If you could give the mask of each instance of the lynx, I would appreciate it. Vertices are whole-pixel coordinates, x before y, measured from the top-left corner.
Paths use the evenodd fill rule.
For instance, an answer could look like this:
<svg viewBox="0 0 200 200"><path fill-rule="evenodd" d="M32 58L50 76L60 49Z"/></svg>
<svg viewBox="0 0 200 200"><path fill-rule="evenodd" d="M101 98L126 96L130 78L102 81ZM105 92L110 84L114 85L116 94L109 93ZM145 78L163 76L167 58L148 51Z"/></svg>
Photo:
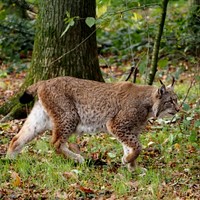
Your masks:
<svg viewBox="0 0 200 200"><path fill-rule="evenodd" d="M138 139L139 135L143 129L147 121L151 117L162 117L168 115L174 115L180 110L177 101L177 97L173 90L174 82L174 78L171 85L167 87L161 82L161 87L138 85L129 82L109 83L104 83L70 77L58 77L56 78L39 82L29 87L20 98L20 102L24 104L31 102L37 94L38 99L35 104L32 110L20 131L12 140L8 148L7 157L14 158L20 152L25 144L32 140L41 133L47 130L52 130L52 143L58 152L63 154L67 157L71 158L80 163L84 162L84 158L80 155L71 151L68 147L67 140L71 134L75 133L79 134L93 132L108 132L118 140L122 144L124 152L122 159L122 164L128 164L129 169L134 168L135 161L141 151L141 146Z"/></svg>

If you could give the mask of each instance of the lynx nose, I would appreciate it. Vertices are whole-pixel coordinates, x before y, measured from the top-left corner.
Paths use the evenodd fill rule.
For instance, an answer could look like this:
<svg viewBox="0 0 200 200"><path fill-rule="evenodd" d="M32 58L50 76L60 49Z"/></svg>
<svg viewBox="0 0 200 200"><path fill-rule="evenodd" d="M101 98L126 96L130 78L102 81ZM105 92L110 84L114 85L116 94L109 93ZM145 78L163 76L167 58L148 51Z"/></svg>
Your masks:
<svg viewBox="0 0 200 200"><path fill-rule="evenodd" d="M180 107L176 106L175 109L178 113L180 111Z"/></svg>

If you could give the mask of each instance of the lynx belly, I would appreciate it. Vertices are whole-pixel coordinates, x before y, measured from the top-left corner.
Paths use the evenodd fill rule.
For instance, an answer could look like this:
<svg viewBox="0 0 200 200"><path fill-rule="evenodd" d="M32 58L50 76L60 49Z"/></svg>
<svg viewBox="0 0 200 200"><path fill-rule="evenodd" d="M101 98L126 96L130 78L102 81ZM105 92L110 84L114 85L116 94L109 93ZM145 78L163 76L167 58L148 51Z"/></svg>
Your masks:
<svg viewBox="0 0 200 200"><path fill-rule="evenodd" d="M77 127L75 132L79 134L88 133L94 133L103 132L107 132L106 125L92 124L93 125L89 124L91 125L79 123Z"/></svg>

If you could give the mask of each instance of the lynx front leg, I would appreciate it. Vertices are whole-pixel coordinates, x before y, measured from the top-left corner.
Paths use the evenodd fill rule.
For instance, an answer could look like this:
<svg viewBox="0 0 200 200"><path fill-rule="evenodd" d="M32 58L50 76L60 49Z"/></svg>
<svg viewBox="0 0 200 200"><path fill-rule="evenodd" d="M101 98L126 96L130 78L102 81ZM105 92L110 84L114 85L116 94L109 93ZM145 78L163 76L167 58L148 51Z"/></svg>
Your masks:
<svg viewBox="0 0 200 200"><path fill-rule="evenodd" d="M123 146L124 154L122 158L122 163L124 164L128 164L128 168L129 170L133 170L135 166L135 161L139 155L141 151L141 146L136 135L134 135L131 131L131 126L129 121L124 119L120 116L118 116L113 120L109 121L107 124L107 128L110 133L116 137Z"/></svg>
<svg viewBox="0 0 200 200"><path fill-rule="evenodd" d="M22 149L25 144L32 140L39 134L43 132L48 129L51 129L51 122L47 114L44 110L40 102L36 102L31 112L28 117L19 133L14 137L10 143L7 153L7 157L10 158L14 158Z"/></svg>
<svg viewBox="0 0 200 200"><path fill-rule="evenodd" d="M128 145L124 143L122 143L124 152L124 154L122 158L122 163L124 164L128 164L128 168L130 171L133 170L135 166L135 162L141 151L141 146L138 141L136 136L136 138L135 139L134 135L131 140L135 142L129 142L129 144Z"/></svg>

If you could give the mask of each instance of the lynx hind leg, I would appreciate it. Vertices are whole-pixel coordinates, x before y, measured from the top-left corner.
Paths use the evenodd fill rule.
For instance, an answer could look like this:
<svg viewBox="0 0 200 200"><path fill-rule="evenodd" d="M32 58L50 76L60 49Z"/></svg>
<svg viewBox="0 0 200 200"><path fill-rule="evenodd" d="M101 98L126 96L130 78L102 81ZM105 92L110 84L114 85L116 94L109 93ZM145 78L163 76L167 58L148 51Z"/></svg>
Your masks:
<svg viewBox="0 0 200 200"><path fill-rule="evenodd" d="M17 135L11 140L7 153L7 157L9 158L13 158L21 151L25 144L29 142L35 138L38 135L46 130L51 129L51 122L48 116L40 102L38 102L40 101L36 102L31 112L28 117L23 126Z"/></svg>
<svg viewBox="0 0 200 200"><path fill-rule="evenodd" d="M75 132L77 123L72 121L71 122L67 120L66 120L68 116L65 116L65 123L59 122L59 119L57 123L54 123L55 127L53 130L52 137L52 143L55 148L58 154L59 153L60 153L64 155L64 157L73 159L73 160L77 162L82 163L84 162L84 158L79 154L75 153L69 149L67 142L67 141L71 134L72 134Z"/></svg>
<svg viewBox="0 0 200 200"><path fill-rule="evenodd" d="M59 137L53 144L57 152L57 153L61 153L65 158L69 158L75 161L75 162L82 163L84 162L84 158L79 154L75 153L69 149L67 142L67 139L62 137Z"/></svg>
<svg viewBox="0 0 200 200"><path fill-rule="evenodd" d="M48 99L49 103L51 100L51 104L55 106L54 107L53 109L49 109L50 113L53 123L52 137L52 141L51 141L57 152L63 154L65 158L70 158L80 163L84 162L84 158L79 154L77 154L70 150L68 147L67 141L70 136L74 133L79 122L79 116L73 103L72 100L67 98L61 94L57 99ZM50 104L46 104L47 107ZM61 102L63 103L61 105L60 101Z"/></svg>

